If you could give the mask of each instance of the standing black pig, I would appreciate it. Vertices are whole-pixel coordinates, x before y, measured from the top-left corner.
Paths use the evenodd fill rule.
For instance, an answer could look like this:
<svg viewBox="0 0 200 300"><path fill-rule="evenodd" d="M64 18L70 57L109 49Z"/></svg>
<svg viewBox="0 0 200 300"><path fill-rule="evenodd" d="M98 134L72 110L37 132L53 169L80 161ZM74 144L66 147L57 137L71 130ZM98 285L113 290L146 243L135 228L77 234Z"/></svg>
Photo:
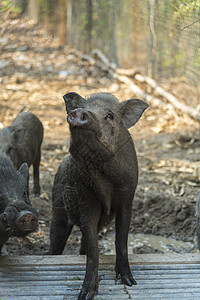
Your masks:
<svg viewBox="0 0 200 300"><path fill-rule="evenodd" d="M127 251L127 240L131 217L132 203L138 179L138 164L133 141L127 129L134 125L148 106L143 100L131 99L121 103L110 93L99 93L91 95L87 100L75 93L67 93L64 97L68 116L67 120L69 124L71 133L70 154L61 164L56 175L52 195L52 219L50 233L50 254L61 254L74 224L80 226L82 233L81 254L87 254L87 262L85 279L78 299L92 299L98 291L98 231L115 216L116 234L116 275L121 277L121 282L130 286L136 283L132 276L129 265Z"/></svg>
<svg viewBox="0 0 200 300"><path fill-rule="evenodd" d="M14 165L17 170L20 167L22 163L26 162L29 167L33 165L34 191L35 196L40 194L39 173L39 169L41 154L41 146L43 138L43 128L42 124L38 118L34 114L30 112L20 112L17 116L13 121L9 127L6 127L0 130L0 150L6 154L10 158Z"/></svg>
<svg viewBox="0 0 200 300"><path fill-rule="evenodd" d="M23 163L18 170L15 169L12 163L8 157L4 154L0 153L0 255L3 244L8 240L10 236L16 236L21 237L26 235L31 232L36 230L38 226L38 214L36 210L31 205L28 194L29 176L29 172L27 163Z"/></svg>

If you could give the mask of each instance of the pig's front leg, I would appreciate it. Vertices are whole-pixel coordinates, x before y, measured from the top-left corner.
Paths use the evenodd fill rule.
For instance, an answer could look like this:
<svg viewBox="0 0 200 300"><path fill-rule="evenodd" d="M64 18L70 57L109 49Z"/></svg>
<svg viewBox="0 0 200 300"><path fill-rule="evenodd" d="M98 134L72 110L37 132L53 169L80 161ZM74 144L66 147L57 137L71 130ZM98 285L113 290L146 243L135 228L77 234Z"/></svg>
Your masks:
<svg viewBox="0 0 200 300"><path fill-rule="evenodd" d="M130 286L135 285L137 284L132 275L131 272L128 260L127 242L128 238L128 233L130 225L131 218L132 204L132 198L129 193L127 194L121 193L119 190L118 195L118 206L116 216L116 220L115 224L116 228L116 274L117 278L120 274L121 280L121 282L125 284Z"/></svg>
<svg viewBox="0 0 200 300"><path fill-rule="evenodd" d="M39 196L40 195L40 191L39 176L39 168L41 156L41 150L39 149L35 160L33 164L33 168L34 184L34 194L35 196Z"/></svg>
<svg viewBox="0 0 200 300"><path fill-rule="evenodd" d="M91 207L86 210L82 211L81 229L84 242L84 245L87 258L86 268L86 272L82 288L79 295L78 300L92 300L98 291L98 266L99 262L98 243L98 230L97 230L101 209L99 203L97 203L97 207L93 207L93 210Z"/></svg>

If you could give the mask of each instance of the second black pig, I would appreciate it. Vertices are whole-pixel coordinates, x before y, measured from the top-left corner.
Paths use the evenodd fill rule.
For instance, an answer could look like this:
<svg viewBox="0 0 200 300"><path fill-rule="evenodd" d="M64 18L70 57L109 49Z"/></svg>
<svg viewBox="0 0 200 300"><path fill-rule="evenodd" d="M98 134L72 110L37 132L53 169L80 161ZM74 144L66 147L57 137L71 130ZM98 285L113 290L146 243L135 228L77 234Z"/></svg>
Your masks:
<svg viewBox="0 0 200 300"><path fill-rule="evenodd" d="M10 158L14 165L17 170L20 167L22 163L26 162L30 168L32 164L33 166L34 192L35 196L40 194L39 173L39 168L41 156L41 146L43 139L43 127L41 122L33 113L29 112L20 112L17 116L13 121L10 126L4 128L0 130L0 150L4 153Z"/></svg>
<svg viewBox="0 0 200 300"><path fill-rule="evenodd" d="M98 290L98 231L115 216L116 234L116 275L121 277L121 282L130 286L136 283L131 273L128 260L127 245L128 233L131 219L132 203L138 179L138 165L134 145L128 129L136 123L148 106L143 100L131 99L120 103L112 94L106 93L93 94L87 100L75 93L69 93L64 96L68 117L67 118L71 130L70 154L61 164L55 178L52 196L52 220L50 234L50 254L61 254L74 224L80 226L82 233L81 254L86 253L87 257L86 273L83 285L78 299L92 299Z"/></svg>
<svg viewBox="0 0 200 300"><path fill-rule="evenodd" d="M38 214L36 209L32 207L28 196L29 174L28 165L25 163L22 164L18 170L16 170L8 157L4 154L0 153L0 255L3 244L12 236L22 237L26 235L31 232L35 231L38 227Z"/></svg>

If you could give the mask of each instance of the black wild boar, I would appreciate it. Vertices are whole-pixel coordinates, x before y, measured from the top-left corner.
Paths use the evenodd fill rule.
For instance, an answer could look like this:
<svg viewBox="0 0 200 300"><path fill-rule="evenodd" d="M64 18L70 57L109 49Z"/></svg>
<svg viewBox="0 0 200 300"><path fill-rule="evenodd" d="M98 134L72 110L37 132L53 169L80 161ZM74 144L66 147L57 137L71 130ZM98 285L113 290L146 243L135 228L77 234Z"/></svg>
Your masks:
<svg viewBox="0 0 200 300"><path fill-rule="evenodd" d="M0 255L3 244L12 236L22 237L33 231L35 231L38 227L38 215L37 210L32 207L28 196L29 174L28 165L24 162L17 171L8 157L4 154L0 153Z"/></svg>
<svg viewBox="0 0 200 300"><path fill-rule="evenodd" d="M13 121L9 127L6 127L0 130L0 150L4 153L10 158L14 165L17 170L20 167L22 163L26 162L30 168L32 164L33 166L34 192L35 196L40 194L39 174L39 169L41 154L41 146L43 138L43 128L42 124L38 118L34 114L30 112L20 112L17 116Z"/></svg>
<svg viewBox="0 0 200 300"><path fill-rule="evenodd" d="M134 145L128 129L136 123L148 106L143 100L131 99L121 103L112 94L106 93L93 94L87 100L75 93L67 93L64 97L68 116L67 120L69 124L71 133L70 154L61 164L56 175L52 192L52 219L50 233L50 254L61 254L74 224L80 226L82 233L81 254L87 254L87 262L85 279L78 299L92 299L98 290L98 231L115 216L116 238L116 275L121 277L121 282L130 286L136 283L132 276L129 265L127 251L127 240L131 217L132 203L138 179L138 165Z"/></svg>

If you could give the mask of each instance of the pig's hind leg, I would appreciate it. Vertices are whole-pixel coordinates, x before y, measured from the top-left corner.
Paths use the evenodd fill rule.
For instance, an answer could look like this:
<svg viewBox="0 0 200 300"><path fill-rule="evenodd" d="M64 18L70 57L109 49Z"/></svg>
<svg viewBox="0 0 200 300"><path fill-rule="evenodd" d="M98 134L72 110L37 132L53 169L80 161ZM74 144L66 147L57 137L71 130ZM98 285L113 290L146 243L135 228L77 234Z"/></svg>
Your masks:
<svg viewBox="0 0 200 300"><path fill-rule="evenodd" d="M72 230L73 226L73 224L69 223L69 219L66 211L62 208L54 208L53 211L52 216L52 220L50 230L50 249L49 253L52 255L58 255L62 254L63 251L67 240Z"/></svg>
<svg viewBox="0 0 200 300"><path fill-rule="evenodd" d="M123 283L129 286L136 285L137 283L133 277L131 273L131 272L128 260L128 253L127 246L128 234L131 218L131 208L132 196L129 200L129 195L124 194L126 195L121 194L121 199L123 199L122 205L119 206L116 215L115 225L116 229L116 274L117 278L120 274L122 284ZM120 198L120 191L118 195Z"/></svg>

